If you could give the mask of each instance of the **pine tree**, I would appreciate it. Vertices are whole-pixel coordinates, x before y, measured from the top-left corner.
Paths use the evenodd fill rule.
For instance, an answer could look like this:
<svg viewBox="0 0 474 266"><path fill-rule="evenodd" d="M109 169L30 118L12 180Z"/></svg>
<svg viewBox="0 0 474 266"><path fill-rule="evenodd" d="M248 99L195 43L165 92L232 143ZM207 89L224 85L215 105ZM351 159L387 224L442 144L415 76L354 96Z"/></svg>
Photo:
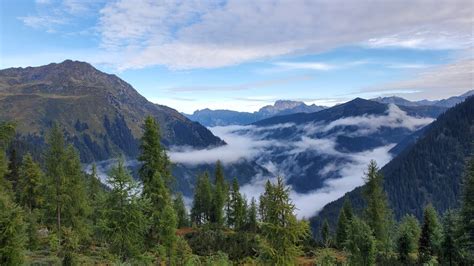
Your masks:
<svg viewBox="0 0 474 266"><path fill-rule="evenodd" d="M350 222L346 217L345 211L341 208L340 212L339 213L338 221L336 231L336 244L339 249L343 249L344 246L347 239L348 229L349 224Z"/></svg>
<svg viewBox="0 0 474 266"><path fill-rule="evenodd" d="M10 196L12 192L7 192L5 187L0 186L0 265L22 265L24 260L25 242L26 238L25 229L25 224L22 209L14 203ZM4 178L0 173L0 178Z"/></svg>
<svg viewBox="0 0 474 266"><path fill-rule="evenodd" d="M29 212L36 208L40 207L40 206L44 201L43 195L44 193L42 189L43 188L44 180L43 174L39 164L33 161L31 154L27 153L23 158L21 166L19 170L19 176L22 176L19 180L17 188L19 201L20 205L25 206Z"/></svg>
<svg viewBox="0 0 474 266"><path fill-rule="evenodd" d="M270 198L273 192L272 191L273 187L269 180L265 183L265 190L264 192L261 196L260 194L260 198L259 202L260 202L259 208L260 218L262 222L268 222L268 218L269 218L266 212L270 209L272 208L271 205Z"/></svg>
<svg viewBox="0 0 474 266"><path fill-rule="evenodd" d="M350 265L375 265L376 253L376 241L371 228L362 220L356 217L351 220L348 233L347 248L350 253L349 258Z"/></svg>
<svg viewBox="0 0 474 266"><path fill-rule="evenodd" d="M90 207L87 195L87 187L85 178L77 151L70 145L66 149L64 138L62 133L58 126L54 125L48 137L48 142L49 146L46 155L46 178L45 182L47 199L46 200L49 213L46 217L55 217L55 221L50 220L48 225L55 225L59 245L61 245L61 236L63 228L71 228L74 233L82 239L88 238L90 231L88 225L87 219L90 213Z"/></svg>
<svg viewBox="0 0 474 266"><path fill-rule="evenodd" d="M388 206L387 196L383 189L383 176L378 172L379 170L375 161L371 161L368 167L368 171L365 177L365 184L364 195L367 205L364 215L365 215L365 220L372 230L377 243L377 249L382 252L388 252L390 247L390 240L389 233L392 219L391 212Z"/></svg>
<svg viewBox="0 0 474 266"><path fill-rule="evenodd" d="M7 160L5 155L5 151L14 133L14 127L11 123L0 123L0 265L22 265L24 260L25 243L26 237L25 230L25 226L22 209L12 200L13 193L9 182L5 181L5 174L7 174Z"/></svg>
<svg viewBox="0 0 474 266"><path fill-rule="evenodd" d="M261 226L262 234L260 257L263 263L274 265L291 265L295 263L296 257L300 255L302 251L300 244L309 234L309 226L307 221L298 221L294 213L295 207L289 197L289 188L284 185L283 179L279 177L275 185L270 184L265 191L261 208L265 216L265 220L263 221Z"/></svg>
<svg viewBox="0 0 474 266"><path fill-rule="evenodd" d="M350 221L351 221L354 216L352 207L351 202L350 200L346 198L344 201L343 206L343 210L345 214L346 219Z"/></svg>
<svg viewBox="0 0 474 266"><path fill-rule="evenodd" d="M436 257L439 253L442 236L441 233L441 226L438 219L436 211L430 203L424 210L424 217L421 234L419 242L419 257L420 263L428 263Z"/></svg>
<svg viewBox="0 0 474 266"><path fill-rule="evenodd" d="M91 173L88 180L88 188L87 192L91 207L93 211L90 218L92 223L93 230L96 237L98 237L100 233L100 222L103 218L104 212L105 196L106 198L105 191L99 178L97 171L97 167L95 163L92 164Z"/></svg>
<svg viewBox="0 0 474 266"><path fill-rule="evenodd" d="M460 217L460 242L463 255L467 264L474 264L474 195L474 159L473 157L467 167L464 179L463 186L463 190L461 202Z"/></svg>
<svg viewBox="0 0 474 266"><path fill-rule="evenodd" d="M159 230L160 228L159 236L161 242L165 248L168 261L168 265L171 265L171 261L176 247L177 238L176 233L177 223L178 223L175 211L170 205L166 205L161 212Z"/></svg>
<svg viewBox="0 0 474 266"><path fill-rule="evenodd" d="M191 211L191 221L197 225L200 225L208 223L210 219L210 215L212 210L212 187L210 183L208 174L206 172L198 176L197 184L196 184L194 197L193 204Z"/></svg>
<svg viewBox="0 0 474 266"><path fill-rule="evenodd" d="M18 158L16 149L13 147L10 152L9 155L8 172L5 177L12 184L13 190L16 194L17 192L17 186L20 179L19 170L19 158Z"/></svg>
<svg viewBox="0 0 474 266"><path fill-rule="evenodd" d="M420 227L418 221L415 217L411 215L406 215L402 220L400 224L398 229L397 244L397 249L399 256L400 261L404 264L410 264L414 262L411 259L411 255L416 253L418 249L418 240L420 236Z"/></svg>
<svg viewBox="0 0 474 266"><path fill-rule="evenodd" d="M255 198L252 197L249 209L248 208L247 219L247 230L250 232L256 232L258 227L257 216L257 204Z"/></svg>
<svg viewBox="0 0 474 266"><path fill-rule="evenodd" d="M189 216L187 211L185 205L182 194L178 193L175 197L173 202L173 206L177 216L177 228L182 228L190 226Z"/></svg>
<svg viewBox="0 0 474 266"><path fill-rule="evenodd" d="M444 216L443 223L443 239L441 245L443 261L442 262L443 265L457 265L459 262L460 253L459 255L459 247L457 239L456 240L457 220L456 213L451 210L447 210Z"/></svg>
<svg viewBox="0 0 474 266"><path fill-rule="evenodd" d="M245 224L246 216L246 212L245 205L246 203L239 190L239 186L238 182L236 178L234 178L232 185L231 191L228 193L230 194L229 201L229 207L227 216L228 226L238 230L242 229Z"/></svg>
<svg viewBox="0 0 474 266"><path fill-rule="evenodd" d="M169 159L165 151L162 147L160 141L160 130L158 125L153 117L149 116L145 118L144 127L144 132L141 140L140 149L141 153L138 159L142 164L139 170L139 175L143 183L143 193L146 195L153 194L153 192L149 192L148 189L152 188L153 178L158 177L162 178L167 186L171 185L172 178ZM159 175L155 174L159 171Z"/></svg>
<svg viewBox="0 0 474 266"><path fill-rule="evenodd" d="M46 155L46 174L47 196L50 197L46 200L48 204L50 213L47 217L55 217L55 222L50 221L50 224L55 224L56 228L56 233L59 245L61 244L61 223L62 213L65 195L64 183L66 178L64 172L65 150L64 146L65 146L63 135L57 124L54 124L48 136L47 141L49 146Z"/></svg>
<svg viewBox="0 0 474 266"><path fill-rule="evenodd" d="M220 161L217 161L216 165L215 176L214 186L213 201L212 209L211 222L216 224L221 227L224 223L224 207L226 203L227 195L227 186L225 182L225 179L222 166Z"/></svg>
<svg viewBox="0 0 474 266"><path fill-rule="evenodd" d="M328 219L325 219L321 228L321 233L320 231L321 237L322 242L325 247L329 247L330 243L330 229L329 224L327 220Z"/></svg>
<svg viewBox="0 0 474 266"><path fill-rule="evenodd" d="M160 144L160 131L158 125L153 117L149 116L145 119L144 128L144 133L141 140L139 160L142 164L139 170L139 174L143 183L143 196L147 198L151 202L150 209L146 212L151 218L152 222L148 234L147 244L151 247L161 241L159 238L160 230L159 225L161 224L159 220L162 215L162 211L168 206L172 205L169 186L171 186L172 178L169 159L165 151Z"/></svg>
<svg viewBox="0 0 474 266"><path fill-rule="evenodd" d="M111 191L107 193L105 213L102 230L106 238L111 252L117 255L123 262L139 255L144 251L145 235L148 230L149 224L149 219L145 216L144 212L149 206L149 201L139 196L139 184L134 181L124 166L121 160L117 164L110 172L107 182L111 186Z"/></svg>

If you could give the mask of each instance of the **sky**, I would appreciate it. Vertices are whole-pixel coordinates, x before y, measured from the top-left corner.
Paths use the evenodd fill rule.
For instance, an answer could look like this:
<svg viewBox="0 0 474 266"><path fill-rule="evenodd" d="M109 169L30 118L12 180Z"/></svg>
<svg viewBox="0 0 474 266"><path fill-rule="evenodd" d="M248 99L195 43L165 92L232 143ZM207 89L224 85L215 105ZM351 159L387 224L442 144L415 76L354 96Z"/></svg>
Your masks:
<svg viewBox="0 0 474 266"><path fill-rule="evenodd" d="M279 99L288 99L329 106L358 97L367 98L396 95L412 100L439 99L461 94L473 88L474 64L474 8L471 0L385 0L379 1L357 0L282 0L208 0L204 1L186 0L162 1L150 0L0 0L0 68L37 66L69 59L89 62L100 70L117 75L129 83L150 101L169 106L187 114L202 108L254 111Z"/></svg>

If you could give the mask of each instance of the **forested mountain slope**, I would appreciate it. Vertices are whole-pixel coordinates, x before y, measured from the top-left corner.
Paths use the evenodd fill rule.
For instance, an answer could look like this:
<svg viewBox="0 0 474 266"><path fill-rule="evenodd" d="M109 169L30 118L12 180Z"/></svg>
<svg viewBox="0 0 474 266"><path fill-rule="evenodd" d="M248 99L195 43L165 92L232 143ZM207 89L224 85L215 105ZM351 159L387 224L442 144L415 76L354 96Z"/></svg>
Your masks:
<svg viewBox="0 0 474 266"><path fill-rule="evenodd" d="M149 102L130 85L116 76L103 73L87 63L67 60L62 63L36 67L0 69L0 120L16 121L17 130L21 135L24 142L31 146L42 146L44 133L50 128L53 122L57 122L65 131L67 139L74 144L79 151L83 162L103 160L122 155L136 157L138 150L138 139L142 133L141 125L145 116L150 115L156 118L161 127L164 145L188 145L193 147L202 148L224 144L200 123L193 122L171 108Z"/></svg>
<svg viewBox="0 0 474 266"><path fill-rule="evenodd" d="M412 214L421 219L424 206L430 203L441 213L450 208L458 207L462 175L469 157L473 155L474 131L474 97L469 97L464 102L457 105L439 116L437 120L428 127L423 135L416 143L409 147L381 169L385 178L384 186L388 196L390 204L397 219L406 214ZM336 220L345 198L349 198L356 209L360 209L364 206L361 194L362 186L348 193L343 197L325 206L323 210L315 217L311 221L313 229L318 228L323 220L327 218L333 225Z"/></svg>

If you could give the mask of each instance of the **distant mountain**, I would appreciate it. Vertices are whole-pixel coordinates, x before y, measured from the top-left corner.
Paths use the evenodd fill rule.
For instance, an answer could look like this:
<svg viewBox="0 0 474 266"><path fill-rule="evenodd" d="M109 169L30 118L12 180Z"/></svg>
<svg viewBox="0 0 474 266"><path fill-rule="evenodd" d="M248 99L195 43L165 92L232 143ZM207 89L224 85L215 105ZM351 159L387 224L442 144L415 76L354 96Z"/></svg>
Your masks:
<svg viewBox="0 0 474 266"><path fill-rule="evenodd" d="M458 207L460 192L460 185L467 160L474 152L474 96L468 98L463 102L448 110L422 132L417 141L410 145L396 157L381 169L385 179L384 186L396 218L399 218L406 214L412 214L421 219L424 206L431 202L440 213L450 208ZM345 198L349 198L357 211L365 205L361 195L363 187L359 187L348 193L343 197L327 205L323 209L311 222L312 227L317 230L323 220L327 218L334 225Z"/></svg>
<svg viewBox="0 0 474 266"><path fill-rule="evenodd" d="M145 116L152 115L160 124L162 132L163 142L166 146L177 145L186 145L198 148L203 148L225 144L199 123L191 121L176 111L168 107L151 103L142 96L130 85L116 76L103 73L87 63L67 60L62 63L36 67L0 69L0 120L9 120L16 121L18 133L23 141L40 149L44 142L44 136L54 121L64 128L67 139L77 147L84 162L89 162L103 160L122 155L136 157L138 150L138 140L142 133L141 126Z"/></svg>
<svg viewBox="0 0 474 266"><path fill-rule="evenodd" d="M447 99L437 100L431 101L427 100L415 101L410 101L403 98L394 96L390 97L380 97L371 99L378 102L389 104L390 103L398 105L409 106L435 106L449 108L454 106L459 103L463 101L470 96L474 95L474 90L471 90L459 96L454 96Z"/></svg>
<svg viewBox="0 0 474 266"><path fill-rule="evenodd" d="M274 117L258 121L251 125L235 129L235 136L246 136L259 145L259 154L254 161L260 165L267 167L273 174L284 176L288 184L292 185L295 191L301 193L307 193L325 186L327 181L341 177L345 174L339 171L346 165L357 167L365 162L369 156L390 157L389 150L398 143L416 131L432 122L446 108L434 107L399 107L358 98L349 102L314 113L300 113Z"/></svg>
<svg viewBox="0 0 474 266"><path fill-rule="evenodd" d="M251 113L249 112L242 112L227 110L216 110L204 109L195 111L192 115L184 114L190 119L198 122L206 126L210 126L243 125L254 123L259 120L275 116L297 113L310 113L319 111L325 109L323 106L307 105L303 102L284 100L277 100L274 105L269 105L262 107L259 111Z"/></svg>

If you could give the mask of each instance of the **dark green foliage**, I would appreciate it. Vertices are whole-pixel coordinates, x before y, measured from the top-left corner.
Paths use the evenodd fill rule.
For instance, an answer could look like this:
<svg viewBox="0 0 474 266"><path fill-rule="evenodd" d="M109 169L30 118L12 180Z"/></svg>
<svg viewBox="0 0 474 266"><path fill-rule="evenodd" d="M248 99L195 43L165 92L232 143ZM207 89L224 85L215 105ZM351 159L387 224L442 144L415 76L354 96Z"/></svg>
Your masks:
<svg viewBox="0 0 474 266"><path fill-rule="evenodd" d="M457 220L458 218L456 213L452 210L448 210L444 215L443 224L443 239L441 244L442 254L442 263L448 265L454 265L459 263L460 257L459 242L457 238Z"/></svg>
<svg viewBox="0 0 474 266"><path fill-rule="evenodd" d="M148 219L143 212L149 207L149 202L139 197L138 182L134 181L124 166L122 161L119 161L118 165L111 170L107 181L111 187L111 191L107 194L106 203L106 210L102 229L109 245L110 251L115 254L123 261L136 257L144 251L145 237L149 224Z"/></svg>
<svg viewBox="0 0 474 266"><path fill-rule="evenodd" d="M348 232L347 249L350 253L349 260L351 265L375 265L376 251L376 240L373 233L372 229L362 220L356 217L354 217L351 221Z"/></svg>
<svg viewBox="0 0 474 266"><path fill-rule="evenodd" d="M406 215L402 220L398 228L397 245L397 251L399 255L399 259L401 263L406 264L410 264L415 262L414 257L418 249L418 241L420 237L420 227L418 221L415 217L411 215Z"/></svg>
<svg viewBox="0 0 474 266"><path fill-rule="evenodd" d="M474 263L474 158L472 158L466 169L465 174L463 185L462 201L461 205L460 214L460 220L461 234L460 238L462 251L466 261L470 263Z"/></svg>
<svg viewBox="0 0 474 266"><path fill-rule="evenodd" d="M44 182L44 177L42 171L40 167L33 159L29 153L24 156L19 172L20 179L17 185L17 193L20 205L26 207L30 211L41 206L44 201L44 192L43 188Z"/></svg>
<svg viewBox="0 0 474 266"><path fill-rule="evenodd" d="M252 197L251 201L250 206L248 209L247 213L246 230L252 232L256 232L258 228L257 211L257 204L255 198Z"/></svg>
<svg viewBox="0 0 474 266"><path fill-rule="evenodd" d="M325 247L329 247L331 239L330 232L329 224L327 220L325 220L321 229L321 233L320 231L322 243Z"/></svg>
<svg viewBox="0 0 474 266"><path fill-rule="evenodd" d="M198 176L197 184L196 185L194 197L193 204L191 211L191 219L192 223L196 225L200 225L205 224L209 222L212 210L212 187L207 172Z"/></svg>
<svg viewBox="0 0 474 266"><path fill-rule="evenodd" d="M175 197L173 202L173 206L177 216L177 228L189 227L190 226L190 222L188 213L186 209L182 194L178 193Z"/></svg>
<svg viewBox="0 0 474 266"><path fill-rule="evenodd" d="M7 192L5 187L0 186L0 265L21 265L24 260L24 248L26 239L24 218L22 209L14 203L10 196L12 194ZM4 177L0 175L0 179Z"/></svg>
<svg viewBox="0 0 474 266"><path fill-rule="evenodd" d="M231 189L229 193L229 199L227 213L227 222L228 226L237 230L241 229L245 226L246 216L246 200L242 196L239 190L239 186L238 182L236 178L234 178Z"/></svg>
<svg viewBox="0 0 474 266"><path fill-rule="evenodd" d="M212 210L210 219L212 224L213 223L219 226L224 226L224 207L226 203L227 197L227 185L225 181L224 173L222 167L221 162L217 161L216 165L214 187L212 203Z"/></svg>
<svg viewBox="0 0 474 266"><path fill-rule="evenodd" d="M442 239L442 229L438 219L436 211L432 205L428 205L425 209L424 213L424 217L421 234L419 241L419 259L420 263L427 263L433 260L436 256L440 254L440 247Z"/></svg>
<svg viewBox="0 0 474 266"><path fill-rule="evenodd" d="M431 202L441 214L448 209L458 208L461 197L461 180L469 158L472 154L472 144L474 140L474 96L469 98L439 116L436 121L429 125L425 132L414 145L410 146L381 169L384 176L384 187L396 219L401 219L406 213L413 213L418 219L422 219L424 206ZM335 225L338 217L339 210L342 206L345 199L350 199L356 213L364 208L364 203L362 195L363 188L357 188L348 193L344 197L325 206L316 219L312 219L313 230L317 230L324 218L328 219L330 223Z"/></svg>
<svg viewBox="0 0 474 266"><path fill-rule="evenodd" d="M162 178L166 184L170 184L172 178L170 168L170 163L165 151L162 147L160 141L160 130L158 125L153 117L149 116L145 118L144 127L144 132L141 139L140 150L140 155L138 159L142 164L139 170L139 175L142 180L144 188L143 193L148 196L151 196L155 193L147 190L153 189L153 185L150 184L156 176L157 177ZM157 176L156 173L160 173Z"/></svg>
<svg viewBox="0 0 474 266"><path fill-rule="evenodd" d="M283 179L279 177L274 185L269 183L263 196L262 195L261 209L265 217L261 224L262 236L261 249L259 258L263 263L277 265L286 265L295 263L296 257L300 255L302 251L300 244L309 234L309 229L307 221L298 221L294 213L295 207L289 197L289 188L284 185Z"/></svg>
<svg viewBox="0 0 474 266"><path fill-rule="evenodd" d="M379 172L379 170L375 161L371 161L368 167L365 179L364 193L364 197L367 203L367 206L364 212L364 217L366 222L372 230L377 243L378 250L384 252L388 252L390 243L389 232L391 224L391 212L388 206L387 197L383 188L383 177Z"/></svg>

